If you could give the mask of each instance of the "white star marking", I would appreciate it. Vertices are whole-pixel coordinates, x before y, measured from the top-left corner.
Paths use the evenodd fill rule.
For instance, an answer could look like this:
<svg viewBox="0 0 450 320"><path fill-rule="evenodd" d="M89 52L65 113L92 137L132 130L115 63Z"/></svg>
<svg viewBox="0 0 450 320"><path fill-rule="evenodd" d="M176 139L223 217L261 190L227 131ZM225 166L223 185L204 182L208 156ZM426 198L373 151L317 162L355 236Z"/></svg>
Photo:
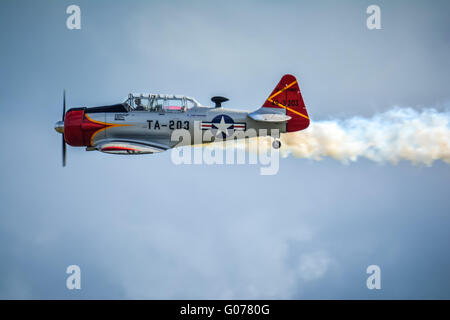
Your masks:
<svg viewBox="0 0 450 320"><path fill-rule="evenodd" d="M217 129L215 136L218 136L222 131L227 137L229 134L227 129L233 124L229 123L225 123L224 117L222 116L220 123L214 123L214 125Z"/></svg>

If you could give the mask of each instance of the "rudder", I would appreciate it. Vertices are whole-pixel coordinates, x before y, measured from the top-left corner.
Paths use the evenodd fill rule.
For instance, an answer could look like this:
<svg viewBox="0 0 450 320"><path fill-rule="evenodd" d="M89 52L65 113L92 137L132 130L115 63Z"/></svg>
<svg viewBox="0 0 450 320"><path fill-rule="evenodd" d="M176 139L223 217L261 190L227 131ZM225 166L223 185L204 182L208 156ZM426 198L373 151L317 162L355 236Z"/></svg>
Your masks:
<svg viewBox="0 0 450 320"><path fill-rule="evenodd" d="M293 75L287 74L282 77L282 78L262 107L271 108L280 108L285 110L286 114L292 118L287 121L286 130L288 132L292 132L306 129L309 125L310 121L300 90L297 80Z"/></svg>

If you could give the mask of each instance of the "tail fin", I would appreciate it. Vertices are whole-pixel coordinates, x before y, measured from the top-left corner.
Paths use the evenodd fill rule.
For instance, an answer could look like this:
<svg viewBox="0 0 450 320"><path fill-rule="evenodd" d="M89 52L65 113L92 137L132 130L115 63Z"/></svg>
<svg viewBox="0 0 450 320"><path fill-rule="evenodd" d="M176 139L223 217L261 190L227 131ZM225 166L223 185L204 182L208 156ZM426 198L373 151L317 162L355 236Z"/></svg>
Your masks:
<svg viewBox="0 0 450 320"><path fill-rule="evenodd" d="M310 121L300 90L297 80L293 75L287 74L282 77L280 81L262 107L271 108L280 108L285 110L286 115L290 116L292 118L287 123L286 132L292 132L302 130L308 128Z"/></svg>

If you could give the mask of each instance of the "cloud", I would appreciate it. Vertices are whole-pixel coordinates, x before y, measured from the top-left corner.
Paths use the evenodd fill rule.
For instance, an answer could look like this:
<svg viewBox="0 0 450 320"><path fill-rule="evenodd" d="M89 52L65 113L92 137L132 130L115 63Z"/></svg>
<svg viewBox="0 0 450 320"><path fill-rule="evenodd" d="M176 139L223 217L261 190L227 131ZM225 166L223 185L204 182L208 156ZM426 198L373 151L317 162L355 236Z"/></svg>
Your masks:
<svg viewBox="0 0 450 320"><path fill-rule="evenodd" d="M305 281L310 281L317 280L323 277L327 271L330 265L331 260L326 252L320 252L308 253L302 254L299 259L299 265L298 270L300 278Z"/></svg>

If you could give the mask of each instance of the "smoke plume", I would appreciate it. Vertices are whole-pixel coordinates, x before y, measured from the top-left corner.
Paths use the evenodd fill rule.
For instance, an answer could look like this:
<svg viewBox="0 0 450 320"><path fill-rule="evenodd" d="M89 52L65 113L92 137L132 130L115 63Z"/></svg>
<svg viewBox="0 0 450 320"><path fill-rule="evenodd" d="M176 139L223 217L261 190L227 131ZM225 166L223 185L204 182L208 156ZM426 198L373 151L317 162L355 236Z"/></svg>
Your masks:
<svg viewBox="0 0 450 320"><path fill-rule="evenodd" d="M410 108L396 108L376 115L371 118L354 117L344 120L312 121L309 128L303 131L281 135L282 146L281 150L283 157L291 154L296 157L316 160L320 160L327 156L346 163L356 161L360 158L365 158L377 162L389 162L395 164L402 160L406 160L416 164L430 165L436 160L441 160L450 164L450 112L438 112L433 109L426 109L419 112Z"/></svg>

